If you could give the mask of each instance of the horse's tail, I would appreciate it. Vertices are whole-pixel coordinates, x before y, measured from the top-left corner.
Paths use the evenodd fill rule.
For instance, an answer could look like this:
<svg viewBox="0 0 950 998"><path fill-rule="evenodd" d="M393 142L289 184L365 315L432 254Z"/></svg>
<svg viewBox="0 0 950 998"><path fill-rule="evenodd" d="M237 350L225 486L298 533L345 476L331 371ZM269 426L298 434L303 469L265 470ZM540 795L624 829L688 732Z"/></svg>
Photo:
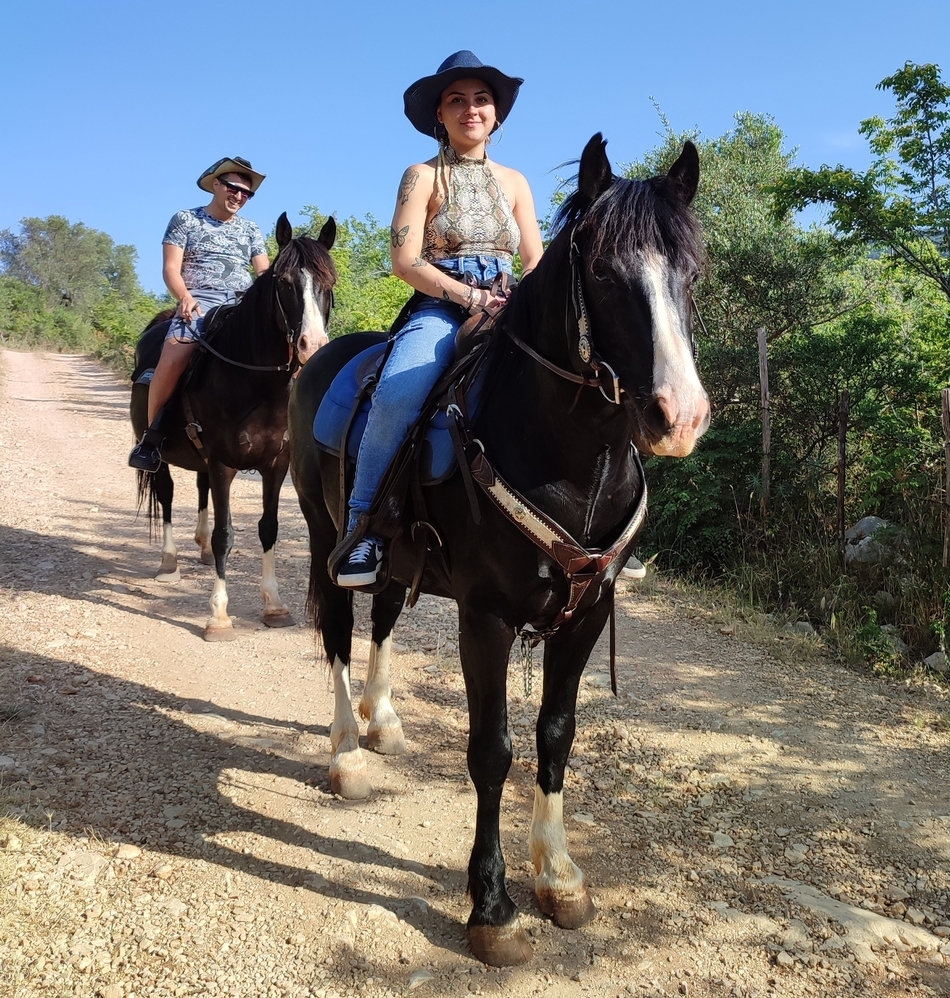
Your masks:
<svg viewBox="0 0 950 998"><path fill-rule="evenodd" d="M311 549L309 579L306 606L307 617L312 623L315 636L322 628L326 604L322 589L320 585L320 574L326 575L326 567L318 562L319 555L315 556Z"/></svg>
<svg viewBox="0 0 950 998"><path fill-rule="evenodd" d="M155 526L160 520L160 508L158 496L154 484L154 474L142 471L137 471L137 512L141 511L144 504L146 509L146 517L149 528L149 541L152 542L154 538Z"/></svg>

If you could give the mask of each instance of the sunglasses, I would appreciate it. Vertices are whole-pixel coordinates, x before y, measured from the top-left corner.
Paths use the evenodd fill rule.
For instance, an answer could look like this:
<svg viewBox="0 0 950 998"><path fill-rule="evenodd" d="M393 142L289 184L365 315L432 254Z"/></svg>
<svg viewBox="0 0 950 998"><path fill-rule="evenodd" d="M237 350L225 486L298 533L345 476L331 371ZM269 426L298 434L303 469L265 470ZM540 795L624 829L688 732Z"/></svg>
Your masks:
<svg viewBox="0 0 950 998"><path fill-rule="evenodd" d="M254 192L248 189L224 180L220 178L216 178L220 184L226 187L229 192L230 193L241 196L248 200L254 196Z"/></svg>

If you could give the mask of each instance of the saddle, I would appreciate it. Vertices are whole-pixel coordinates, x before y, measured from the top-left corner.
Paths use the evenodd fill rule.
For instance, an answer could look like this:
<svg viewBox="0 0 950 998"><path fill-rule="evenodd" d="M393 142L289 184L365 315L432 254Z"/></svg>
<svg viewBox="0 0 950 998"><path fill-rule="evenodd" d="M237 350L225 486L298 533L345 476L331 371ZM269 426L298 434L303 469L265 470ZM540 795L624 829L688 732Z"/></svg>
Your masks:
<svg viewBox="0 0 950 998"><path fill-rule="evenodd" d="M195 417L192 405L187 390L202 359L203 351L198 350L191 358L186 369L179 379L166 405L156 418L156 425L161 419L169 404L176 396L180 396L186 417L185 432L198 454L207 465L208 457L200 436L202 427ZM237 301L223 303L209 309L206 314L199 343L210 335L223 329L233 311L240 302L240 294ZM144 361L132 372L132 384L149 386L154 375L155 368ZM168 319L162 320L167 324L173 314Z"/></svg>
<svg viewBox="0 0 950 998"><path fill-rule="evenodd" d="M456 360L433 387L419 417L383 477L368 514L361 518L353 542L368 534L391 540L403 529L404 513L411 504L412 511L410 531L415 547L415 567L408 605L412 606L417 598L428 550L427 537L439 538L426 518L423 488L448 480L461 466L475 522L479 521L480 513L459 428L460 419L474 418L481 405L486 348L492 331L499 322L512 287L507 274L501 274L491 283L492 299L486 309L466 320L456 334ZM340 500L338 541L342 539L347 518L348 489L371 404L371 400L391 344L382 342L357 355L337 374L320 404L314 419L313 436L319 448L338 457L340 464ZM406 322L417 302L424 296L417 293L410 298L391 327L391 337ZM385 563L378 581L362 591L379 592L390 582L391 566Z"/></svg>

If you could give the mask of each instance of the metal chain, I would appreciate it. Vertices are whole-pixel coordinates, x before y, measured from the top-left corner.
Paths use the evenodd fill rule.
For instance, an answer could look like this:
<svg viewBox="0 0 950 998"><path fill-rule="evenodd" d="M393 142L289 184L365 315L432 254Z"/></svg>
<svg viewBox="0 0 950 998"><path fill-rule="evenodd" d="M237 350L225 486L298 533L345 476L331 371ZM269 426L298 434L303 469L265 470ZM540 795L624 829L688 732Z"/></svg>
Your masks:
<svg viewBox="0 0 950 998"><path fill-rule="evenodd" d="M533 645L530 638L524 633L521 634L521 655L523 678L525 697L530 698L533 691Z"/></svg>

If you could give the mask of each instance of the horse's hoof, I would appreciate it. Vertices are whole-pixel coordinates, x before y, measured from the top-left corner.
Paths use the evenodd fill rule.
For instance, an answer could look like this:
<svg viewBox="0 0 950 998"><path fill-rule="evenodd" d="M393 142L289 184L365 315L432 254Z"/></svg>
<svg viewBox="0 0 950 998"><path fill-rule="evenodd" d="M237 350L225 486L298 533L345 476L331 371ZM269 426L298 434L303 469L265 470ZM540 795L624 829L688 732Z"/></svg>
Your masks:
<svg viewBox="0 0 950 998"><path fill-rule="evenodd" d="M470 947L475 958L488 965L501 967L521 965L529 961L533 955L533 950L517 919L510 926L498 927L483 925L468 926L467 933Z"/></svg>
<svg viewBox="0 0 950 998"><path fill-rule="evenodd" d="M180 581L180 575L178 563L176 555L170 552L165 552L162 556L161 562L157 573L155 577L156 581L168 583L174 583Z"/></svg>
<svg viewBox="0 0 950 998"><path fill-rule="evenodd" d="M596 916L597 910L585 886L581 891L573 893L557 892L549 890L541 890L537 892L538 901L542 912L551 918L559 927L567 929L576 929L588 923Z"/></svg>
<svg viewBox="0 0 950 998"><path fill-rule="evenodd" d="M406 752L406 742L401 724L374 727L370 727L367 732L367 747L378 754L389 755L400 755Z"/></svg>
<svg viewBox="0 0 950 998"><path fill-rule="evenodd" d="M265 626L275 628L294 626L295 620L289 612L285 610L263 614L262 621Z"/></svg>
<svg viewBox="0 0 950 998"><path fill-rule="evenodd" d="M331 792L345 799L352 800L359 800L369 798L372 793L372 786L365 769L360 770L331 772L330 779Z"/></svg>
<svg viewBox="0 0 950 998"><path fill-rule="evenodd" d="M204 630L204 639L209 642L222 642L231 641L237 638L237 633L231 624L226 625L207 625Z"/></svg>
<svg viewBox="0 0 950 998"><path fill-rule="evenodd" d="M213 565L215 561L212 549L208 548L209 549L202 549L200 555L200 560L203 565Z"/></svg>

